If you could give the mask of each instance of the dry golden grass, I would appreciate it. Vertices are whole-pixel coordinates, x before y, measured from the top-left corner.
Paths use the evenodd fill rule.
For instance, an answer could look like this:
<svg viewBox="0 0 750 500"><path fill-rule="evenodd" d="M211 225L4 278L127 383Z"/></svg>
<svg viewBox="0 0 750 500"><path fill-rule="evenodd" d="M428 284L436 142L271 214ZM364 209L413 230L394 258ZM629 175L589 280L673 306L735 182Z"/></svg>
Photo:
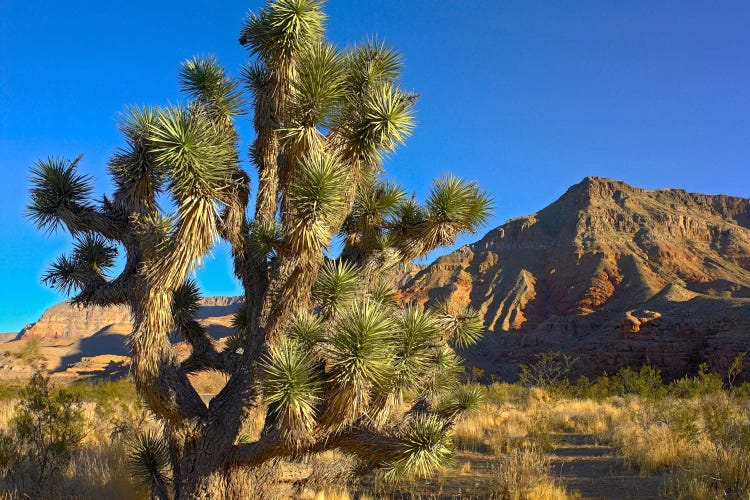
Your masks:
<svg viewBox="0 0 750 500"><path fill-rule="evenodd" d="M551 427L551 400L545 392L540 390L532 390L526 398L509 400L503 403L487 403L479 413L459 422L454 430L453 437L457 449L463 450L501 454L511 450L533 446L547 448L554 445L549 432Z"/></svg>
<svg viewBox="0 0 750 500"><path fill-rule="evenodd" d="M522 390L509 384L495 384L487 390L488 398L481 410L456 426L452 437L459 452L453 467L429 480L414 480L395 485L385 484L376 477L359 485L346 487L351 462L334 451L321 454L300 465L312 470L307 487L297 490L297 497L324 499L381 498L407 494L413 497L431 498L436 496L530 500L580 498L567 490L550 469L550 454L554 452L557 436L573 434L586 435L615 449L632 468L645 474L669 472L665 491L676 498L750 498L750 403L722 392L685 398L662 396L655 398L628 396L596 400L553 396L540 389ZM77 454L58 486L59 497L90 498L139 498L138 487L128 476L124 462L126 437L156 425L134 401L108 400L84 403L87 431L83 450ZM24 474L17 474L13 482L0 478L0 498L22 498ZM0 429L7 429L17 400L0 400ZM259 481L274 483L279 476L250 477L246 486L256 491ZM246 429L248 435L257 434L257 422L248 421ZM275 486L272 493L281 493L282 488Z"/></svg>
<svg viewBox="0 0 750 500"><path fill-rule="evenodd" d="M580 497L572 495L559 485L550 475L550 461L544 451L536 448L511 450L501 458L495 472L495 478L492 485L491 497L503 500L560 500Z"/></svg>
<svg viewBox="0 0 750 500"><path fill-rule="evenodd" d="M498 479L505 498L514 498L510 491L529 491L528 485L521 487L524 477L534 477L542 468L533 466L531 449L549 450L554 444L554 433L585 434L611 446L634 468L644 474L669 472L669 494L682 498L750 498L750 402L733 398L722 392L683 398L665 395L655 398L633 396L608 398L602 401L554 397L538 389L532 389L524 397L502 388L503 396L491 399L477 415L460 423L455 430L454 439L458 449L495 454L505 463L505 470ZM516 465L509 468L507 460Z"/></svg>

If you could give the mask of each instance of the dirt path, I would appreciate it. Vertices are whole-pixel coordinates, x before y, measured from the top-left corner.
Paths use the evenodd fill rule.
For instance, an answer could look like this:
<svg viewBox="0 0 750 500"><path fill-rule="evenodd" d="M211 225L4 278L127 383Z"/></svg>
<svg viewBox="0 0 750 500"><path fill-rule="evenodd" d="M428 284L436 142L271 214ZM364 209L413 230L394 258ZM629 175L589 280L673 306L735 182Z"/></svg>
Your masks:
<svg viewBox="0 0 750 500"><path fill-rule="evenodd" d="M662 499L671 498L663 494L665 477L661 475L642 476L636 471L630 469L612 447L597 443L594 436L578 434L555 434L557 445L548 454L551 461L551 472L572 494L579 493L582 499ZM422 498L439 499L475 499L488 498L493 487L494 479L499 463L497 457L482 453L462 451L457 453L455 466L434 478L388 487L383 490L374 489L372 484L366 485L364 489L377 498L406 499Z"/></svg>
<svg viewBox="0 0 750 500"><path fill-rule="evenodd" d="M584 499L655 499L670 498L663 495L664 477L660 475L644 476L627 468L622 457L618 456L611 447L597 443L594 436L577 434L561 434L557 436L561 443L550 453L552 461L552 471L565 485L569 491L579 491Z"/></svg>

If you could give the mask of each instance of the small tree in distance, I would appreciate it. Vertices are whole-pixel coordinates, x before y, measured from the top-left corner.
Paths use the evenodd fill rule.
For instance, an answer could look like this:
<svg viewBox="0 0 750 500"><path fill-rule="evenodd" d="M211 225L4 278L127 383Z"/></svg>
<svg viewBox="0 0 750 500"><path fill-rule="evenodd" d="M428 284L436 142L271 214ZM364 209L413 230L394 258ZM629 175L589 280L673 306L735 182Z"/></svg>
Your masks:
<svg viewBox="0 0 750 500"><path fill-rule="evenodd" d="M119 125L126 144L114 154L108 168L116 187L114 194L93 202L90 179L76 171L78 162L54 158L38 162L33 172L29 215L41 230L66 229L75 237L74 252L55 261L43 281L73 295L73 302L105 306L125 303L133 311L132 372L139 394L165 429L176 498L220 498L229 493L238 471L333 449L358 458L357 473L383 467L388 477L433 473L451 457L450 429L458 417L477 406L478 392L457 385L461 364L452 347L475 343L484 328L474 311L397 305L393 285L398 266L453 242L460 233L476 231L488 218L491 201L475 184L449 175L436 180L424 205L407 196L401 187L384 177L382 161L410 136L417 96L399 87L401 56L375 38L343 52L325 40L322 0L276 0L246 18L239 42L250 51L251 61L242 71L242 80L250 95L255 137L250 153L259 180L252 217L248 216L249 176L241 167L235 120L245 112L245 95L213 57L197 57L182 64L178 78L188 103L160 108L128 108ZM235 335L221 348L196 320L199 293L189 276L219 239L230 243L236 277L244 289L244 305L235 317ZM204 370L222 370L230 380L206 406L186 376ZM261 414L266 420L260 436L252 442L239 441L243 421ZM168 339L176 331L193 347L191 355L180 363ZM342 253L333 261L325 254L336 234L344 240ZM108 275L119 249L125 253L125 267L116 278ZM176 207L174 213L163 213L156 199L167 193Z"/></svg>

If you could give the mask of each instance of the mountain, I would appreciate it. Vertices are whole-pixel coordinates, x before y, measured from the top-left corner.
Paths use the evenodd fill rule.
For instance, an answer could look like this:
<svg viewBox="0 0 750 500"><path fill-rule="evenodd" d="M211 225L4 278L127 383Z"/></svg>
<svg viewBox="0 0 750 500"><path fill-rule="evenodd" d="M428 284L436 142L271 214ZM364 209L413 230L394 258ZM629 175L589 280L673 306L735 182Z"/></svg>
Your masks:
<svg viewBox="0 0 750 500"><path fill-rule="evenodd" d="M130 350L127 344L127 337L132 329L130 313L126 306L100 307L80 307L64 301L48 309L37 322L27 325L21 332L6 340L0 347L0 379L11 380L22 379L31 375L32 369L25 360L32 345L37 346L53 376L64 378L78 378L92 376L117 376L128 372ZM240 297L217 297L201 298L198 320L214 338L220 339L231 334L231 317L240 305ZM189 353L189 347L179 339L173 339L179 357L186 357ZM206 387L216 382L211 375L200 375L201 387Z"/></svg>
<svg viewBox="0 0 750 500"><path fill-rule="evenodd" d="M463 353L469 365L485 368L486 373L514 379L519 363L528 363L541 351L565 351L577 358L576 371L589 376L649 362L661 368L666 378L679 377L694 370L705 360L715 369L724 370L738 352L750 350L750 199L697 194L675 189L645 190L617 181L591 177L572 187L555 202L535 214L508 221L479 240L425 266L409 266L398 280L402 299L423 304L446 300L463 307L468 305L481 311L488 331L480 345ZM126 336L132 325L126 308L79 308L66 302L50 308L42 317L0 348L8 353L0 356L0 378L20 378L28 371L15 355L33 339L39 340L50 370L63 376L78 377L100 373L119 374L128 368ZM230 334L230 319L240 300L229 296L204 298L199 318L216 339ZM177 341L176 348L185 356L189 347Z"/></svg>
<svg viewBox="0 0 750 500"><path fill-rule="evenodd" d="M88 307L82 307L74 305L67 301L56 305L46 310L37 322L27 325L19 334L19 338L56 339L76 339L93 335L106 330L121 330L127 333L131 330L131 318L129 309L125 306L100 307L96 306ZM233 315L240 303L240 297L217 296L201 298L198 318L207 322L206 326L214 330L215 337L230 334L220 330L230 325L220 319Z"/></svg>
<svg viewBox="0 0 750 500"><path fill-rule="evenodd" d="M750 349L750 200L730 196L694 194L679 189L645 190L612 180L589 176L540 212L508 221L479 240L433 262L403 286L404 299L426 304L447 300L457 305L474 307L483 314L488 331L481 346L466 353L469 361L494 373L513 378L518 363L529 362L539 351L563 351L575 355L579 373L594 374L649 362L660 367L668 378L688 373L704 360L722 370L738 352Z"/></svg>

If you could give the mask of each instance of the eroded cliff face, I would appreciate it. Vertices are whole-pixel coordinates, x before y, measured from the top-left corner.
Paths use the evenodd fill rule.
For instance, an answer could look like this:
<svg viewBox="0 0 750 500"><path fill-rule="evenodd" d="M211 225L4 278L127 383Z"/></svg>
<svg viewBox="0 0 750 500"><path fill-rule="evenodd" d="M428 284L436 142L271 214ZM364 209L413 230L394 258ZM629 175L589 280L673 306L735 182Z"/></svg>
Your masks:
<svg viewBox="0 0 750 500"><path fill-rule="evenodd" d="M81 339L112 328L129 333L132 327L130 310L125 306L100 307L96 306L88 307L78 306L66 301L56 305L46 310L37 322L27 325L20 333L20 338L55 339ZM238 297L217 296L201 298L199 318L206 320L213 318L223 318L232 315L241 301ZM217 323L223 324L224 321L209 321L210 324Z"/></svg>
<svg viewBox="0 0 750 500"><path fill-rule="evenodd" d="M536 214L508 221L475 243L440 258L420 272L404 286L404 298L422 303L447 300L482 311L489 332L482 348L467 353L469 360L493 372L511 376L517 362L527 362L535 352L551 349L569 351L581 358L579 369L590 374L648 362L659 364L668 376L681 376L705 358L721 369L738 352L750 347L750 199L694 194L679 190L643 190L618 181L591 177L570 188L561 198Z"/></svg>

